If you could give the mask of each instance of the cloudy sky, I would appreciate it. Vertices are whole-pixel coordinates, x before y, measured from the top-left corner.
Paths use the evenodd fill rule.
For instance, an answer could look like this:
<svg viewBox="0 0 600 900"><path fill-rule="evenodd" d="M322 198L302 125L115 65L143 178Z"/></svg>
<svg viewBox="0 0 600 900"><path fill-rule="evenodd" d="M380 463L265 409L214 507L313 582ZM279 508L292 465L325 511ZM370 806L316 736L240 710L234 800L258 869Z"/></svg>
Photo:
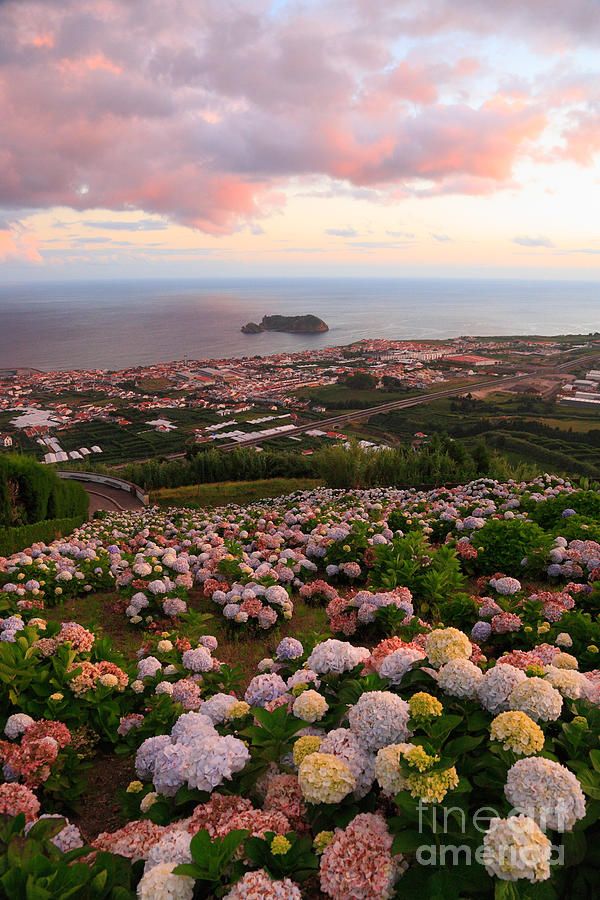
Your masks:
<svg viewBox="0 0 600 900"><path fill-rule="evenodd" d="M457 275L597 279L600 275L600 9L598 0L153 0L0 0L0 278L37 278L235 275Z"/></svg>

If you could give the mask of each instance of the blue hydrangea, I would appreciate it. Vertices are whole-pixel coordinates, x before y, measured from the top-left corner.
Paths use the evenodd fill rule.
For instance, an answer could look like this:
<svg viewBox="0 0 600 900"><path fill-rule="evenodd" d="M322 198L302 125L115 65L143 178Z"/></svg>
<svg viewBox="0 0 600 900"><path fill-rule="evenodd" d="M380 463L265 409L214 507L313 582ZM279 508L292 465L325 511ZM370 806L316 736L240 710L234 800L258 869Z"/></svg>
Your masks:
<svg viewBox="0 0 600 900"><path fill-rule="evenodd" d="M287 660L294 660L300 658L303 654L304 651L302 643L298 640L292 637L285 637L279 644L276 650L277 659L282 661Z"/></svg>
<svg viewBox="0 0 600 900"><path fill-rule="evenodd" d="M492 632L491 623L484 621L476 622L471 631L471 636L474 641L478 643L482 643L488 640Z"/></svg>
<svg viewBox="0 0 600 900"><path fill-rule="evenodd" d="M276 699L286 693L287 689L286 685L282 678L277 674L273 673L256 675L250 682L244 696L245 701L252 706L259 706L263 707L269 702Z"/></svg>

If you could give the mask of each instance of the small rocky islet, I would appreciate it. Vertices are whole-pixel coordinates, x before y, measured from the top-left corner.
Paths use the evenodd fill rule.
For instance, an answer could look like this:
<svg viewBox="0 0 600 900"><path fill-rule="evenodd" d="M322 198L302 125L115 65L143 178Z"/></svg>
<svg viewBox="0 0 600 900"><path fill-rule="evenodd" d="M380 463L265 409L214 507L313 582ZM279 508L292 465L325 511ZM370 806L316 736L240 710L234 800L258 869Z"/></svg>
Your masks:
<svg viewBox="0 0 600 900"><path fill-rule="evenodd" d="M295 333L321 333L329 331L329 326L323 320L316 316L311 314L305 315L295 315L291 316L279 315L265 315L260 323L250 322L240 328L243 334L258 334L267 331Z"/></svg>

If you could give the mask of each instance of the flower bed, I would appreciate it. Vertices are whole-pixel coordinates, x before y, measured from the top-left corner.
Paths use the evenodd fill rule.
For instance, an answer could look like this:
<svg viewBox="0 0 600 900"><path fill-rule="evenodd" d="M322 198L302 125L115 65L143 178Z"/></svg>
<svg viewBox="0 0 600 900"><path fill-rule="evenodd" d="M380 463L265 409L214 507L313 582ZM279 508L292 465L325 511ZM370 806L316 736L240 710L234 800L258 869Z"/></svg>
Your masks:
<svg viewBox="0 0 600 900"><path fill-rule="evenodd" d="M528 484L475 483L451 490L340 492L322 490L229 510L118 513L87 524L64 540L34 546L1 562L0 683L3 779L0 789L0 884L15 897L37 888L52 895L108 896L161 900L176 897L353 898L574 898L594 896L600 796L599 543L555 534L557 517L572 509L594 519L594 499L560 480L547 478ZM63 815L80 791L86 762L97 749L131 758L136 774L121 799L126 823L87 840ZM84 608L86 594L112 587L126 621L145 632L136 659L123 659L88 627L45 620L44 607L70 599ZM263 642L266 652L248 683L241 683L233 650L209 634L188 637L199 597L219 612L220 633ZM274 636L277 625L294 615L294 605L324 606L331 635Z"/></svg>

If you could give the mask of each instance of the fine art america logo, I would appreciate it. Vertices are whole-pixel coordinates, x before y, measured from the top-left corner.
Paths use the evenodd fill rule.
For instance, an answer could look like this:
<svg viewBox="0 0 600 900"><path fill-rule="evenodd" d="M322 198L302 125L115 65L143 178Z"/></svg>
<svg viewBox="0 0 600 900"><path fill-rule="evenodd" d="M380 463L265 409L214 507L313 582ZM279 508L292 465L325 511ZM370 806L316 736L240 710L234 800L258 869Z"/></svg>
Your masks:
<svg viewBox="0 0 600 900"><path fill-rule="evenodd" d="M554 830L560 832L568 831L570 822L565 805L560 800L549 814L548 808L513 809L502 813L489 806L482 807L469 815L459 807L430 807L420 799L418 806L418 833L428 838L435 837L431 844L425 841L416 848L416 860L419 865L426 866L491 865L499 865L505 873L518 873L529 867L535 867L537 856L536 847L527 843L517 844L513 842L496 845L492 857L491 849L479 841L467 840L477 835L487 835L494 820L505 820L510 817L527 815L533 817L543 832L547 831L547 819L551 817ZM564 865L564 845L552 844L549 864L555 866ZM458 842L459 835L465 836L465 842Z"/></svg>

